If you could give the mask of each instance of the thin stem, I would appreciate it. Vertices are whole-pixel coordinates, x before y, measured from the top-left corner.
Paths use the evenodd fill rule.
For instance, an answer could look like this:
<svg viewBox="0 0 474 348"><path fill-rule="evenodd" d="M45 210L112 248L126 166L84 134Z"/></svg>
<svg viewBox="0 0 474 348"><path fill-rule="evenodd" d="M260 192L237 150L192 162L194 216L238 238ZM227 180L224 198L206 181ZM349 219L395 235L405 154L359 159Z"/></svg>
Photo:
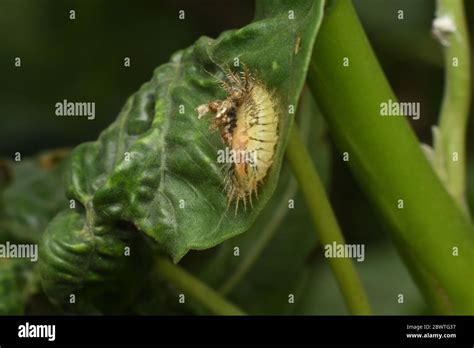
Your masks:
<svg viewBox="0 0 474 348"><path fill-rule="evenodd" d="M468 209L465 201L466 179L465 150L466 134L470 100L470 56L469 41L464 10L463 0L437 0L437 16L433 25L433 30L438 36L444 48L445 70L445 87L439 122L440 138L435 143L435 150L437 163L445 166L446 182L448 189L466 213Z"/></svg>
<svg viewBox="0 0 474 348"><path fill-rule="evenodd" d="M321 243L322 245L335 243L340 244L345 244L344 238L341 232L334 213L325 192L317 171L313 165L311 158L302 141L296 125L294 125L289 138L286 154L304 197ZM352 260L345 258L330 258L329 262L344 297L347 305L351 313L363 315L371 314L371 310L368 302L367 297Z"/></svg>
<svg viewBox="0 0 474 348"><path fill-rule="evenodd" d="M182 291L190 298L195 300L211 312L218 315L245 315L246 313L223 297L213 289L208 286L180 267L174 264L169 260L162 256L157 256L155 262L155 269L158 275L169 282Z"/></svg>

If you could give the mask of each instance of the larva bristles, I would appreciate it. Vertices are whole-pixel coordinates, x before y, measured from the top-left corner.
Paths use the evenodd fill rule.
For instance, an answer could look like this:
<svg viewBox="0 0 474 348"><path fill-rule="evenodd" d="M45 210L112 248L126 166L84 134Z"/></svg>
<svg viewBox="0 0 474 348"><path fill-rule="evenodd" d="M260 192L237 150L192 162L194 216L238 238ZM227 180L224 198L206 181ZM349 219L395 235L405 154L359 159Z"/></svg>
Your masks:
<svg viewBox="0 0 474 348"><path fill-rule="evenodd" d="M243 71L237 72L219 67L224 72L225 80L217 80L219 85L228 95L225 100L210 101L206 104L201 105L196 109L200 111L199 117L203 116L203 111L213 112L216 116L211 127L220 130L222 140L225 148L218 151L218 163L223 164L221 168L223 175L223 189L227 195L227 210L234 201L235 205L235 212L237 216L240 201L243 201L244 211L247 211L247 199L253 209L253 194L258 200L258 186L265 178L273 162L278 136L279 117L273 95L269 92L264 84L253 77L247 66L243 65Z"/></svg>

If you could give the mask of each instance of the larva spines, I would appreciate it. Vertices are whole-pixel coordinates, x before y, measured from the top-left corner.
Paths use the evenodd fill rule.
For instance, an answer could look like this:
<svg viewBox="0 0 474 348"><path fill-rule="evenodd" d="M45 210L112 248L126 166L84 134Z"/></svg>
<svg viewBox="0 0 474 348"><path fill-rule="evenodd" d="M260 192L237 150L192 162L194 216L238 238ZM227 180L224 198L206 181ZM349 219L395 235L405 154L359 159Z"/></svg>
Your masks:
<svg viewBox="0 0 474 348"><path fill-rule="evenodd" d="M196 108L199 118L210 112L215 114L213 128L220 129L221 137L226 147L231 149L232 153L243 153L244 161L236 161L235 157L223 167L224 171L223 187L227 195L227 210L235 200L236 209L235 214L237 215L240 201L243 201L244 210L247 211L247 198L253 209L253 193L258 200L258 186L266 176L272 164L278 137L279 118L274 97L263 83L253 77L248 68L243 64L243 71L236 73L229 69L223 70L226 81L217 79L220 87L228 93L227 99L211 101Z"/></svg>

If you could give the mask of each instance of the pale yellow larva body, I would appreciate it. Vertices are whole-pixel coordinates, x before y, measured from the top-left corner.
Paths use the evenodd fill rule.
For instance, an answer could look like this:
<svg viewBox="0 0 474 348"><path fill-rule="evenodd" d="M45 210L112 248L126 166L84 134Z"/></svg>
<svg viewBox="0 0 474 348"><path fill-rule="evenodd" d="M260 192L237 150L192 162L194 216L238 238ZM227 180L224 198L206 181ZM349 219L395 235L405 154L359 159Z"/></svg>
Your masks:
<svg viewBox="0 0 474 348"><path fill-rule="evenodd" d="M229 206L233 201L237 204L235 210L237 214L240 200L247 208L247 200L252 206L252 195L258 196L258 186L264 179L273 163L278 140L279 120L276 103L273 97L264 85L250 76L246 69L242 77L229 71L226 75L228 81L220 81L221 85L228 93L227 99L214 101L196 107L200 118L209 112L215 113L214 128L219 128L224 144L235 153L243 154L245 160L233 161L224 166L224 187L227 193Z"/></svg>
<svg viewBox="0 0 474 348"><path fill-rule="evenodd" d="M247 196L251 196L253 192L257 193L257 189L258 183L264 179L273 162L276 144L278 140L278 116L274 102L269 92L261 85L257 83L253 83L250 92L237 111L237 124L233 132L232 141L232 150L243 150L249 153L255 153L256 161L255 165L247 163L234 164L234 172L235 176L234 185L237 186L232 194L232 198L245 200Z"/></svg>

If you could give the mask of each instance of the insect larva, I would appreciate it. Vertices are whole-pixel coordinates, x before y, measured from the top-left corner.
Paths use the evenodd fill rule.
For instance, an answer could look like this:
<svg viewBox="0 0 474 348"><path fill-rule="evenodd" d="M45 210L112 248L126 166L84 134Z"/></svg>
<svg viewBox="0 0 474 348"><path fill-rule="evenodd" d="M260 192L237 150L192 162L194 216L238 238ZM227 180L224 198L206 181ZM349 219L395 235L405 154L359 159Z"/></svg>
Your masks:
<svg viewBox="0 0 474 348"><path fill-rule="evenodd" d="M219 81L220 86L228 93L227 99L211 101L196 108L200 118L209 112L215 113L213 128L219 129L223 142L231 156L224 157L224 186L228 199L228 207L234 200L236 204L236 215L241 199L246 209L248 199L251 205L253 193L258 199L258 186L266 176L272 164L278 139L278 132L279 118L274 98L262 82L257 81L245 67L241 76L229 70L226 74L226 79ZM218 158L218 162L222 163L222 159Z"/></svg>

